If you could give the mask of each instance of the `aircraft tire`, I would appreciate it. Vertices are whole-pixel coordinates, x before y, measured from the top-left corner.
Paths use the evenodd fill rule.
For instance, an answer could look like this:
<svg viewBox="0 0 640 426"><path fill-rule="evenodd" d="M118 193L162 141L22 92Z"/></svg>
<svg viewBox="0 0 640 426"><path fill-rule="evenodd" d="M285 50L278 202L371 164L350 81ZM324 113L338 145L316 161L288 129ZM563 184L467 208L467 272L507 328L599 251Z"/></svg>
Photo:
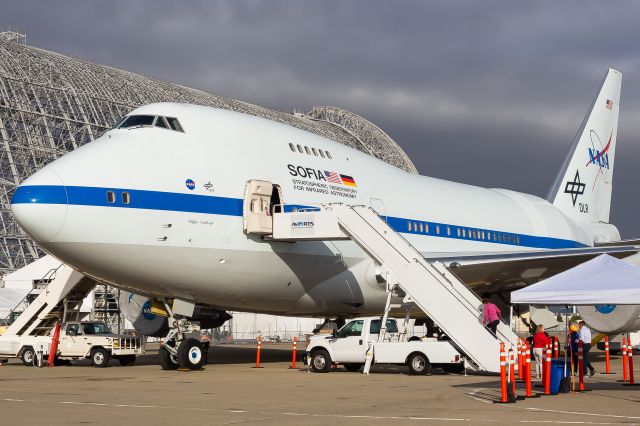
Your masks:
<svg viewBox="0 0 640 426"><path fill-rule="evenodd" d="M311 357L311 368L313 372L318 373L326 373L330 371L332 365L332 361L330 355L325 349L319 349L312 352Z"/></svg>
<svg viewBox="0 0 640 426"><path fill-rule="evenodd" d="M179 369L197 370L202 368L206 361L206 353L201 342L199 340L192 338L187 338L181 342L178 348L177 360Z"/></svg>
<svg viewBox="0 0 640 426"><path fill-rule="evenodd" d="M431 375L433 370L433 366L429 362L426 356L421 353L417 352L409 356L407 364L411 375Z"/></svg>
<svg viewBox="0 0 640 426"><path fill-rule="evenodd" d="M29 346L25 347L22 353L20 358L22 362L25 366L32 366L34 365L35 357L36 356L33 347Z"/></svg>
<svg viewBox="0 0 640 426"><path fill-rule="evenodd" d="M99 368L104 368L108 366L110 358L109 352L105 349L101 347L96 347L91 351L90 358L93 366Z"/></svg>
<svg viewBox="0 0 640 426"><path fill-rule="evenodd" d="M159 352L159 356L160 364L163 370L175 370L178 368L178 364L173 358L171 354L164 346L160 346Z"/></svg>

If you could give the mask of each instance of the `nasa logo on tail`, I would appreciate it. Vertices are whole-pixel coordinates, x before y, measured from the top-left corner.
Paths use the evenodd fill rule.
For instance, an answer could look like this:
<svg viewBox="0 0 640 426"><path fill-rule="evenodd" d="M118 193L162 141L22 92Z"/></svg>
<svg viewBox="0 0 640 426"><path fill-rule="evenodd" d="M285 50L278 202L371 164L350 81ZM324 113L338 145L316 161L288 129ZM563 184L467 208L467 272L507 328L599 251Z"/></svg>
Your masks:
<svg viewBox="0 0 640 426"><path fill-rule="evenodd" d="M592 147L588 149L589 160L586 164L587 168L591 164L597 165L602 169L609 169L609 157L608 152L611 146L613 130L611 131L609 139L606 146L602 147L602 143L599 137L596 132L592 130L590 133ZM601 149L596 149L596 141L600 148Z"/></svg>

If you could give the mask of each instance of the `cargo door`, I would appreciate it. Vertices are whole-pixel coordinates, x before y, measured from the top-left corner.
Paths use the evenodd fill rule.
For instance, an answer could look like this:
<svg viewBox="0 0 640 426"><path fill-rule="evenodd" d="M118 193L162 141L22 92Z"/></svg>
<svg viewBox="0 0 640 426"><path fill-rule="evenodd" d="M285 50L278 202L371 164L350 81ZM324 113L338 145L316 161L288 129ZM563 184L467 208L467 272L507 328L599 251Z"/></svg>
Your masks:
<svg viewBox="0 0 640 426"><path fill-rule="evenodd" d="M281 191L279 186L267 181L252 179L247 182L245 190L245 194L243 210L244 224L244 231L248 234L252 234L267 235L272 234L273 224L272 216L274 211L278 212L282 202Z"/></svg>

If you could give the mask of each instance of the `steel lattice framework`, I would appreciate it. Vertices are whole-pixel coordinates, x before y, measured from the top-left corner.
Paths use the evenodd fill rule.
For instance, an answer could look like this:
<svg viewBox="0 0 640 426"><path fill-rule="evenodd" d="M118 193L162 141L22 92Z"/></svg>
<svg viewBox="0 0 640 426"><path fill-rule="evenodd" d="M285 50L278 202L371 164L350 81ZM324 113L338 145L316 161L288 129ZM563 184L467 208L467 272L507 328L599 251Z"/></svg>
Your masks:
<svg viewBox="0 0 640 426"><path fill-rule="evenodd" d="M380 129L363 118L344 110L330 107L316 107L307 115L284 113L175 84L149 78L130 72L74 58L26 45L24 34L0 31L0 272L8 272L26 265L43 254L34 242L27 237L14 221L10 211L10 199L19 183L51 161L98 137L129 111L143 104L167 101L205 105L232 110L266 118L318 134L372 155L390 164L412 173L416 173L415 167L400 147Z"/></svg>

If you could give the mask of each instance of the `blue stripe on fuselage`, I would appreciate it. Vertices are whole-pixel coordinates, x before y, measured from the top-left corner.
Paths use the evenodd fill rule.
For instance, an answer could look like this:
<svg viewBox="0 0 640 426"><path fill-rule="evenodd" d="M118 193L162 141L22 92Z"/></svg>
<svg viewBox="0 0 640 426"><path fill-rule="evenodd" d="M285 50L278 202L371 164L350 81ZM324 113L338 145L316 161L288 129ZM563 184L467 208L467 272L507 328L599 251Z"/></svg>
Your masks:
<svg viewBox="0 0 640 426"><path fill-rule="evenodd" d="M129 208L210 214L233 216L243 216L243 200L234 198L205 195L129 189L73 186L34 186L21 186L17 188L11 200L11 204L64 204L89 206ZM570 240L540 236L536 236L440 223L415 220L388 216L384 218L392 229L401 233L515 246L549 249L556 249L586 247L584 244ZM290 212L296 209L309 209L307 206L285 205L285 211ZM130 204L124 204L121 197L123 192L130 193ZM109 203L107 199L107 191L112 191L115 195L115 203Z"/></svg>

